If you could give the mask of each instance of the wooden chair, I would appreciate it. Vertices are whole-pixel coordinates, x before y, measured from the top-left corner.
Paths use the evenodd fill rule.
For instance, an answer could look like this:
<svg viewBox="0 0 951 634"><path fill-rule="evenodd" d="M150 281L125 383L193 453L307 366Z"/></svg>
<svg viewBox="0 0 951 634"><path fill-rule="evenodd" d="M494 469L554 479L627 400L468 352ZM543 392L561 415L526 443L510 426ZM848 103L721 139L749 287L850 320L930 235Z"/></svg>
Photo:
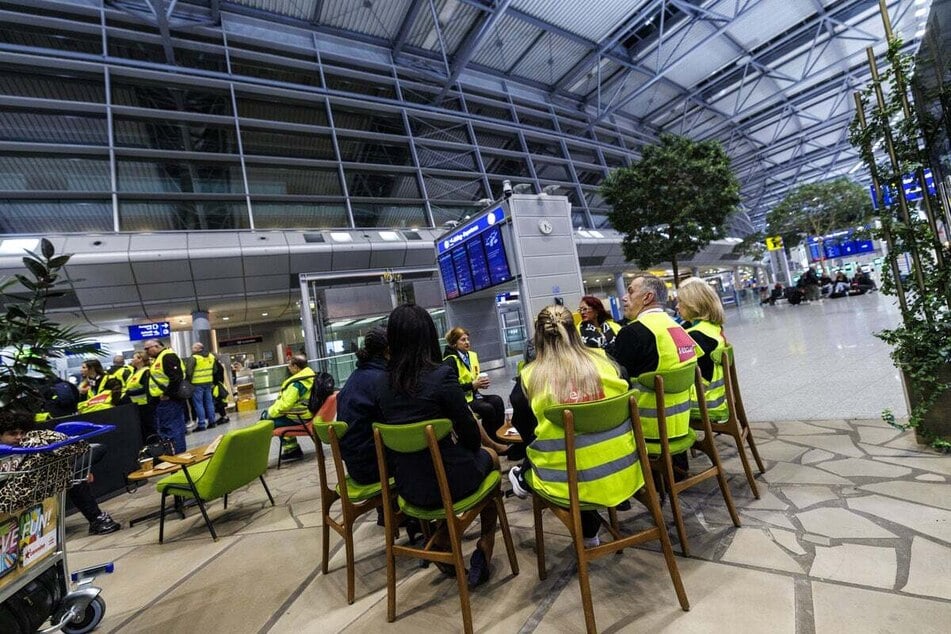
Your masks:
<svg viewBox="0 0 951 634"><path fill-rule="evenodd" d="M316 421L313 426L316 435L314 440L317 450L318 472L323 521L322 526L322 573L328 575L329 551L329 532L332 527L343 539L345 544L347 576L347 599L349 604L354 603L354 556L353 525L359 517L383 505L382 487L379 482L367 485L359 484L346 474L339 443L339 439L345 435L348 429L346 422L328 422ZM337 485L332 490L328 483L326 464L323 448L324 443L329 444L337 478ZM331 508L336 500L340 500L341 514L337 519L331 516Z"/></svg>
<svg viewBox="0 0 951 634"><path fill-rule="evenodd" d="M689 547L679 499L681 492L710 478L716 478L734 527L741 526L714 442L714 435L708 417L704 390L699 369L694 363L676 370L641 374L637 380L639 384L652 388L655 398L658 424L659 440L646 442L652 470L661 476L663 485L669 493L672 511L683 554L689 557ZM682 393L689 390L692 381L695 387L703 422L704 437L698 441L694 428L688 428L687 435L674 439L668 438L666 416L665 393ZM711 466L697 473L690 474L674 467L671 456L687 452L691 447L696 447L710 458Z"/></svg>
<svg viewBox="0 0 951 634"><path fill-rule="evenodd" d="M441 508L425 508L412 505L400 495L397 499L400 510L406 515L418 519L424 527L429 522L436 521L440 523L439 528L425 539L422 547L395 544L396 514L389 504L383 505L386 530L387 588L387 622L393 622L396 617L396 599L395 556L401 556L454 566L461 602L464 631L469 634L473 631L467 575L462 552L462 538L465 530L478 516L486 505L494 503L513 576L519 572L515 551L504 506L500 471L492 470L476 491L467 497L453 502L450 492L438 442L452 431L452 422L447 419L435 419L406 425L386 425L374 423L374 436L384 499L388 499L392 492L387 469L385 451L412 453L428 450L433 464L443 504ZM444 529L449 534L450 552L435 550L436 540Z"/></svg>
<svg viewBox="0 0 951 634"><path fill-rule="evenodd" d="M765 468L755 444L754 438L747 419L739 388L734 360L734 348L728 344L722 354L714 353L713 362L722 364L723 370L726 402L728 406L728 417L724 420L711 420L711 426L715 434L727 434L733 438L750 488L755 498L759 500L760 496L758 489L744 445L744 441L748 444L760 474L765 473ZM691 420L691 426L697 429L702 428L702 420Z"/></svg>
<svg viewBox="0 0 951 634"><path fill-rule="evenodd" d="M254 425L225 433L212 457L208 460L189 466L158 481L156 487L161 494L159 543L163 543L166 500L167 495L195 498L213 540L217 541L217 535L205 509L205 502L224 497L224 508L227 509L228 493L259 479L272 506L274 502L263 476L268 467L268 455L273 422L266 419ZM169 456L162 459L170 460Z"/></svg>
<svg viewBox="0 0 951 634"><path fill-rule="evenodd" d="M630 392L623 395L595 402L554 406L545 410L545 418L565 429L567 468L569 499L558 499L541 494L532 484L534 477L531 470L525 472L526 481L533 490L533 504L538 570L539 578L543 580L547 577L544 540L543 511L549 509L570 531L578 567L578 577L587 632L592 633L597 631L590 588L588 567L589 562L615 552L652 540L659 540L672 583L683 611L689 611L689 604L676 563L653 481L649 476L633 495L649 510L655 526L626 536L620 535L615 508L608 509L609 522L602 521L614 540L595 547L585 548L583 540L580 514L582 510L599 510L604 508L582 502L579 498L576 459L576 437L617 428L622 422L631 424L638 456L647 456L647 451L634 393Z"/></svg>
<svg viewBox="0 0 951 634"><path fill-rule="evenodd" d="M336 417L336 392L329 396L316 414L313 419L297 425L274 427L273 436L279 438L278 457L277 468L280 469L282 462L282 451L283 439L286 437L306 437L312 440L315 438L314 427L314 422L322 422L333 421Z"/></svg>

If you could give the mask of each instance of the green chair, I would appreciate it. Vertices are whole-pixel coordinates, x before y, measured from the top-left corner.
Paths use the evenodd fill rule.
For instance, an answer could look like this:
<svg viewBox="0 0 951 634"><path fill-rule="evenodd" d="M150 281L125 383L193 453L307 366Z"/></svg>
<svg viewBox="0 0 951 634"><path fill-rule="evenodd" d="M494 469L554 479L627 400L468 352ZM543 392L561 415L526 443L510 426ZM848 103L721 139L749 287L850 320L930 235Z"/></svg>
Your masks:
<svg viewBox="0 0 951 634"><path fill-rule="evenodd" d="M741 526L714 442L707 412L705 394L699 369L694 363L675 370L640 375L637 379L639 386L653 392L657 416L659 439L646 442L652 470L661 476L662 484L670 494L671 507L683 554L689 557L689 547L679 499L681 492L709 478L716 478L734 527ZM704 436L699 441L694 428L688 427L686 435L676 438L669 438L667 431L667 408L665 402L665 394L682 394L689 391L692 384L695 388L704 424ZM690 474L674 467L671 456L685 453L695 446L711 460L711 466L697 473Z"/></svg>
<svg viewBox="0 0 951 634"><path fill-rule="evenodd" d="M315 419L313 425L315 436L314 441L317 448L318 474L323 518L322 527L322 573L328 575L329 545L329 534L331 527L342 537L345 543L347 574L347 599L349 604L354 603L354 554L353 527L356 520L361 516L381 506L383 502L382 489L380 482L366 485L359 484L346 474L344 463L340 449L339 440L346 434L348 427L346 423L337 421L323 422ZM336 488L329 488L323 445L329 444L337 478ZM341 516L336 519L331 516L331 508L338 499L341 506Z"/></svg>
<svg viewBox="0 0 951 634"><path fill-rule="evenodd" d="M582 502L579 496L576 448L585 435L607 432L627 423L633 432L637 456L647 456L647 451L633 391L619 396L594 402L556 405L545 410L545 417L554 424L564 428L569 499L559 499L543 494L532 484L535 479L532 469L525 472L526 481L533 490L533 507L539 579L547 578L544 541L543 511L548 508L570 531L578 566L578 576L587 632L592 633L597 631L591 596L588 568L589 562L612 553L655 539L659 541L672 582L682 609L688 612L689 604L677 566L652 479L646 476L642 486L631 493L650 510L654 525L649 528L627 535L620 535L615 508L608 509L610 522L601 521L612 535L613 540L595 547L584 548L580 514L582 510L599 510L604 508Z"/></svg>
<svg viewBox="0 0 951 634"><path fill-rule="evenodd" d="M163 544L166 497L170 495L195 499L213 539L217 542L217 535L205 507L206 502L223 497L226 510L229 493L259 479L273 507L274 501L263 476L268 466L268 458L273 422L265 420L251 426L224 434L216 450L209 460L192 465L162 479L156 485L156 489L162 494L161 501L159 542Z"/></svg>
<svg viewBox="0 0 951 634"><path fill-rule="evenodd" d="M733 438L745 473L748 484L755 498L759 499L760 495L743 442L747 443L760 473L765 473L765 467L759 455L745 412L736 373L734 350L732 345L727 345L722 352L714 351L712 358L714 362L722 365L724 378L725 396L728 407L728 417L724 420L710 420L714 434L727 434ZM691 426L697 429L702 428L703 420L691 420Z"/></svg>
<svg viewBox="0 0 951 634"><path fill-rule="evenodd" d="M462 553L462 538L465 530L479 515L487 504L495 505L513 576L519 572L515 551L504 506L500 472L493 469L474 493L457 501L452 500L438 442L452 431L452 422L446 418L402 425L386 425L374 423L374 436L384 499L389 499L391 495L385 452L414 453L429 450L443 504L442 508L427 508L415 506L398 495L397 500L400 510L407 516L419 519L424 526L433 520L439 523L438 529L426 537L422 547L395 544L396 514L389 504L384 506L387 570L387 620L392 623L396 617L396 599L395 556L400 556L431 561L454 568L461 601L464 631L469 634L473 631L467 576ZM449 552L434 550L442 531L447 531L451 548Z"/></svg>

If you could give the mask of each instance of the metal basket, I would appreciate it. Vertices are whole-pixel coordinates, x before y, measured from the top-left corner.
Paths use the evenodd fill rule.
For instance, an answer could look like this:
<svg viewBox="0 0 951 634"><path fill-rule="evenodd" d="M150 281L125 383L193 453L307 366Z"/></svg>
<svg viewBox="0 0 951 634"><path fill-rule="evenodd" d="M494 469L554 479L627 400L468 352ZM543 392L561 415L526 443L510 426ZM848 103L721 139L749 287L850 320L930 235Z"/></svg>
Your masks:
<svg viewBox="0 0 951 634"><path fill-rule="evenodd" d="M92 461L92 453L87 444L85 450L69 455L57 455L53 453L36 454L26 457L14 456L0 460L0 513L12 513L20 509L34 505L49 497L55 496L76 484L85 481L89 475ZM5 465L13 463L13 469L3 469Z"/></svg>

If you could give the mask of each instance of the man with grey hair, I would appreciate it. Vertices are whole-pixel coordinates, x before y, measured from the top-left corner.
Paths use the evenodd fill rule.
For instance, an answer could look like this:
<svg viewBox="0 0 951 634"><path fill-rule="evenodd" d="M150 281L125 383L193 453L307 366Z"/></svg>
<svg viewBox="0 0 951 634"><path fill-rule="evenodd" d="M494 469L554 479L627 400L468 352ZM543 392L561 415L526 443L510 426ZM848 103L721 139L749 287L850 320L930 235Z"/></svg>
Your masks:
<svg viewBox="0 0 951 634"><path fill-rule="evenodd" d="M214 355L205 352L204 344L196 341L192 346L192 355L187 359L185 377L194 385L195 389L192 395L192 403L197 423L196 431L201 431L215 426L215 413L213 393L214 379L213 375L214 366L217 361Z"/></svg>

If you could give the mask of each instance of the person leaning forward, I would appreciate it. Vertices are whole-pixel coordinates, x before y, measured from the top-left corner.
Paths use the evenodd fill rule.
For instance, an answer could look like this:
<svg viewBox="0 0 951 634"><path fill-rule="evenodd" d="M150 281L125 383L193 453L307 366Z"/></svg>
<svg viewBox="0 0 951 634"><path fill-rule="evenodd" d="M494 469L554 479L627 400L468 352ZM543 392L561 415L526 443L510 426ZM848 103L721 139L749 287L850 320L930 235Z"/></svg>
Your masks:
<svg viewBox="0 0 951 634"><path fill-rule="evenodd" d="M186 451L186 428L184 403L175 397L181 383L184 379L184 364L181 359L171 348L166 348L159 340L151 339L145 342L143 348L150 359L148 385L150 399L155 403L155 426L159 436L172 440L176 454Z"/></svg>
<svg viewBox="0 0 951 634"><path fill-rule="evenodd" d="M275 427L306 424L315 414L308 409L310 393L316 376L315 372L309 367L305 356L295 355L290 358L288 365L291 376L282 383L281 390L277 399L269 408L262 411L261 420L268 419L274 422ZM282 439L281 454L281 461L300 460L304 455L296 437L287 436Z"/></svg>
<svg viewBox="0 0 951 634"><path fill-rule="evenodd" d="M696 362L703 353L701 349L685 330L672 319L662 308L667 299L667 288L663 281L651 274L641 274L632 279L623 300L625 316L632 320L620 330L615 340L613 355L618 364L626 370L635 388L639 388L636 379L642 373L674 370ZM689 391L681 394L666 394L664 403L667 413L668 436L674 439L689 433ZM640 388L637 401L646 439L659 439L654 392Z"/></svg>

